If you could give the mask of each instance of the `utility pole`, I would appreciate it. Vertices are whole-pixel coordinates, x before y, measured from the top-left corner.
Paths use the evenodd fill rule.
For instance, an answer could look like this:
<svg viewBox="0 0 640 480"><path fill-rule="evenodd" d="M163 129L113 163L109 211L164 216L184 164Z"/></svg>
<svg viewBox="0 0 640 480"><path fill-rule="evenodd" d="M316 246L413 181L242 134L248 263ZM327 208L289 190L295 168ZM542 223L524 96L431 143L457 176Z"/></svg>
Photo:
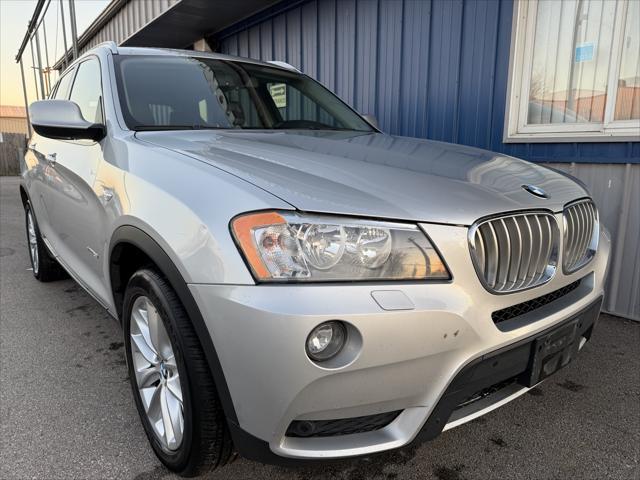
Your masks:
<svg viewBox="0 0 640 480"><path fill-rule="evenodd" d="M28 108L29 107L28 102L27 92L23 64L21 57L19 62L20 66L21 76L22 81L23 93L27 120L29 137L31 137L32 133L29 113Z"/></svg>
<svg viewBox="0 0 640 480"><path fill-rule="evenodd" d="M40 81L41 93L41 98L44 99L46 95L44 84L44 78L42 68L41 51L40 49L39 34L38 30L35 31L36 47L38 63L38 69Z"/></svg>
<svg viewBox="0 0 640 480"><path fill-rule="evenodd" d="M47 96L48 96L51 90L50 75L50 65L49 61L48 52L47 36L46 29L45 19L43 16L42 23L44 42L44 47L46 66L44 70L45 76L45 81Z"/></svg>
<svg viewBox="0 0 640 480"><path fill-rule="evenodd" d="M62 28L63 40L64 47L63 62L63 72L64 70L68 64L67 57L67 43L66 30L64 16L64 12L63 1L60 1L60 8Z"/></svg>
<svg viewBox="0 0 640 480"><path fill-rule="evenodd" d="M72 39L73 51L73 61L78 58L77 32L74 0L69 0L70 19Z"/></svg>
<svg viewBox="0 0 640 480"><path fill-rule="evenodd" d="M36 99L40 99L40 96L38 90L38 85L36 69L35 64L35 59L33 45L33 39L32 37L29 41L31 51L32 61L32 67L34 78L35 89L36 95Z"/></svg>

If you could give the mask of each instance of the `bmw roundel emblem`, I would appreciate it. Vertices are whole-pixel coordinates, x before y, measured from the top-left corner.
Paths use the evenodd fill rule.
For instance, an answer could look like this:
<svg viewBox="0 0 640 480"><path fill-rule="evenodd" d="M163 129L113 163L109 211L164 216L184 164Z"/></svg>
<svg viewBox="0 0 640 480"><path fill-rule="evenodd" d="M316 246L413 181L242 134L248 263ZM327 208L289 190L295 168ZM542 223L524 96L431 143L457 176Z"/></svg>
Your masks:
<svg viewBox="0 0 640 480"><path fill-rule="evenodd" d="M546 192L546 191L541 188L534 185L522 185L522 188L533 195L534 195L541 198L549 198L549 196Z"/></svg>

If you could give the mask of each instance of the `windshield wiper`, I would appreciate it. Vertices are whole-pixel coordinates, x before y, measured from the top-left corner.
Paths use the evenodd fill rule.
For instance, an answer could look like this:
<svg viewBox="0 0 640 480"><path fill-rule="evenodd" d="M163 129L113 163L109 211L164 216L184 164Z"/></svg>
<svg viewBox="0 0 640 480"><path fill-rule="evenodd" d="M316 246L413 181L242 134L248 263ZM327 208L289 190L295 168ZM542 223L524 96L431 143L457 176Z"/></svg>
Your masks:
<svg viewBox="0 0 640 480"><path fill-rule="evenodd" d="M205 125L201 125L195 124L197 125L140 125L133 128L133 130L138 131L153 131L176 130L211 130L226 129L225 127L209 126Z"/></svg>
<svg viewBox="0 0 640 480"><path fill-rule="evenodd" d="M272 130L298 130L329 131L362 131L359 130L348 128L333 127L327 126L326 127L322 126L315 126L295 127L291 127L285 126L283 127L273 127Z"/></svg>

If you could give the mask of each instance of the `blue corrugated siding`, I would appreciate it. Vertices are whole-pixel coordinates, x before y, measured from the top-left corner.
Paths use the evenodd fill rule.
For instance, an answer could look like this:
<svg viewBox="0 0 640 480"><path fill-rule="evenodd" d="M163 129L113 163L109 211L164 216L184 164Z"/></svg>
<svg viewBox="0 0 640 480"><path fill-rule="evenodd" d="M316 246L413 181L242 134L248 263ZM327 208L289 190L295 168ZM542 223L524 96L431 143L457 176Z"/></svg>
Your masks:
<svg viewBox="0 0 640 480"><path fill-rule="evenodd" d="M360 112L376 114L383 131L395 134L428 138L472 145L540 162L640 163L640 142L538 144L503 144L503 135L513 8L513 0L288 0L220 33L219 38L221 52L266 60L283 60L299 68L325 85Z"/></svg>

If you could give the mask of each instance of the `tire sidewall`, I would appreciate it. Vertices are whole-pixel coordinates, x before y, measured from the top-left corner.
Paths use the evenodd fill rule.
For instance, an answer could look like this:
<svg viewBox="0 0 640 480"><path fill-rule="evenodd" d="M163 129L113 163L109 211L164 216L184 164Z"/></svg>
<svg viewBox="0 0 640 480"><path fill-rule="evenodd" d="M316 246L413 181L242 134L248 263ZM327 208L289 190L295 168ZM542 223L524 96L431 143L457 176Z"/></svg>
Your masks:
<svg viewBox="0 0 640 480"><path fill-rule="evenodd" d="M181 471L188 465L191 453L194 437L194 413L191 390L191 385L183 353L185 350L178 333L172 310L163 292L148 270L142 270L133 275L127 287L123 304L123 326L125 350L130 382L137 409L146 434L154 451L161 461L170 469L176 471ZM146 414L138 388L133 365L130 333L132 308L135 301L139 296L146 296L153 304L160 316L171 341L179 373L183 399L184 430L182 443L176 452L169 452L163 448L154 431Z"/></svg>

